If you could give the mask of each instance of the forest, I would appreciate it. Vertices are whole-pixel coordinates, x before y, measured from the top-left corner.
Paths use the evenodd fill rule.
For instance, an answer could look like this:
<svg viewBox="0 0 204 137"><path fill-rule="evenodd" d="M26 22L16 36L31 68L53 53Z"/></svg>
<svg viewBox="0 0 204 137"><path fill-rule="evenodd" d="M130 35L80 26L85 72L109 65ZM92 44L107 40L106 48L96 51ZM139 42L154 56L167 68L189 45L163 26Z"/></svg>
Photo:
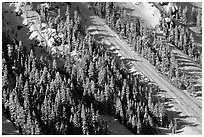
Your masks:
<svg viewBox="0 0 204 137"><path fill-rule="evenodd" d="M112 133L106 121L100 118L100 115L107 115L114 116L123 125L134 134L141 135L147 135L158 134L157 127L168 127L170 121L167 117L166 109L161 100L157 98L156 94L161 91L160 87L151 83L143 76L139 74L134 75L128 71L124 61L118 59L111 52L104 43L97 42L94 37L86 28L83 24L83 16L80 16L80 9L73 10L72 5L68 2L66 6L66 11L63 16L60 7L53 8L50 3L37 3L37 9L34 9L32 3L21 3L29 6L31 11L34 10L39 14L40 22L46 24L46 29L55 30L54 36L47 36L53 38L52 47L49 47L48 41L36 39L31 45L27 45L21 41L9 36L12 30L2 32L2 112L4 116L10 120L22 135L101 135L108 135ZM183 71L179 70L178 64L174 54L169 49L170 47L166 44L161 42L157 36L152 31L142 27L140 18L129 16L123 8L116 6L114 2L96 2L90 3L96 15L105 19L107 25L116 32L141 56L145 58L161 73L167 77L172 84L180 89L186 89L194 94L195 90L192 78ZM202 54L200 49L195 45L193 36L185 28L186 18L185 9L176 14L176 18L183 22L178 26L170 25L162 19L159 26L165 33L166 39L184 53L191 57L197 64L202 65ZM201 21L201 14L192 12L195 17L195 23L200 30L202 28ZM62 52L52 52L50 48L62 46ZM21 9L15 14L21 16L26 11ZM40 48L40 57L36 47ZM2 25L6 24L2 18ZM54 10L57 15L52 15ZM65 62L60 65L60 61ZM73 55L74 51L77 54Z"/></svg>
<svg viewBox="0 0 204 137"><path fill-rule="evenodd" d="M95 13L102 18L105 18L107 25L108 25L119 34L120 37L127 40L127 41L134 50L149 61L153 65L163 74L167 76L172 83L172 84L181 89L188 89L188 92L195 93L194 85L193 87L192 85L193 82L191 76L188 76L185 71L181 71L178 66L178 62L175 57L174 53L170 49L170 45L164 43L158 38L154 32L145 28L141 27L140 19L128 15L126 9L116 6L112 3L97 3L93 3ZM178 11L174 17L182 23L176 26L173 21L169 22L165 21L165 17L162 17L159 25L160 29L164 31L164 35L169 42L174 45L180 50L192 58L198 64L202 67L202 49L195 45L194 37L188 32L188 28L185 28L185 24L187 23L187 6L181 12L181 6ZM192 9L192 15L194 19L194 23L197 27L202 33L201 19L202 20L200 13Z"/></svg>

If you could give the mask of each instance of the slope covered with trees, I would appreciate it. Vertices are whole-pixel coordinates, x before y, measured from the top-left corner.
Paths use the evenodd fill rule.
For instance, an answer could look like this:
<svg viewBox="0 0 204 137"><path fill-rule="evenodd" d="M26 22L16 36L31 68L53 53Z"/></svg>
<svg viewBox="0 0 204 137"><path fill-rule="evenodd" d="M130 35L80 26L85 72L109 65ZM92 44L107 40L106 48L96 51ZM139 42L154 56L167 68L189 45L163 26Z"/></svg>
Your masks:
<svg viewBox="0 0 204 137"><path fill-rule="evenodd" d="M193 76L189 74L185 71L180 70L178 64L178 60L173 52L171 52L169 42L174 45L197 62L200 66L202 63L202 55L201 51L198 46L195 45L194 38L183 25L176 25L170 22L165 21L164 16L162 19L159 26L161 30L163 30L165 36L169 43L163 43L159 36L156 35L153 31L146 28L142 27L141 23L141 19L131 15L127 13L127 11L113 2L107 2L105 3L97 2L94 3L90 3L92 6L96 14L100 17L106 19L106 24L118 33L121 38L125 39L128 44L138 53L149 61L153 65L157 68L158 71L167 76L170 82L175 86L180 89L185 89L191 93L196 95L196 90L193 85L194 81L192 78ZM181 18L182 17L178 11L179 19L182 20ZM184 14L185 11L181 12ZM184 20L188 19L183 19Z"/></svg>
<svg viewBox="0 0 204 137"><path fill-rule="evenodd" d="M136 134L156 134L156 126L166 126L168 122L164 106L158 99L153 97L153 93L158 92L160 90L157 86L149 85L141 75L133 75L128 72L123 61L117 62L115 57L110 53L104 44L97 43L92 35L88 32L82 24L79 10L70 13L70 6L68 5L64 20L58 7L56 16L50 16L52 6L47 8L39 4L40 21L56 31L55 35L51 36L54 40L52 46L58 47L62 46L64 52L54 54L52 63L49 59L42 56L37 61L35 47L38 46L46 45L47 40L42 41L37 37L41 34L35 34L36 42L32 44L30 50L25 44L18 40L11 41L8 33L3 37L2 82L2 102L3 112L15 125L18 129L20 134L81 134L85 135L90 134L110 134L110 130L107 125L106 121L99 119L98 115L103 114L114 116L131 131ZM63 67L59 67L58 58L63 58L64 62ZM70 53L76 51L75 57ZM126 35L132 33L121 33L121 35ZM138 24L135 29L139 29ZM105 16L102 12L101 16Z"/></svg>

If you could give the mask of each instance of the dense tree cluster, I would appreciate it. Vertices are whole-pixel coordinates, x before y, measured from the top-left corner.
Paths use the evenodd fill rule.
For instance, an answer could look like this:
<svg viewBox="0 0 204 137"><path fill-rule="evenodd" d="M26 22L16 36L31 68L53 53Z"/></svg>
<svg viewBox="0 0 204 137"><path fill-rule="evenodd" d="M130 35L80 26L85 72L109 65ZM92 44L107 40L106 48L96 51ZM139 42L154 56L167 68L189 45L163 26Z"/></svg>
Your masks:
<svg viewBox="0 0 204 137"><path fill-rule="evenodd" d="M2 83L3 99L2 103L4 112L8 116L18 129L21 134L81 134L85 135L90 134L110 134L107 123L99 118L99 114L104 114L113 115L130 130L136 134L156 134L156 126L165 126L168 122L164 106L158 99L152 95L161 90L155 85L150 85L142 76L130 74L126 68L124 62L120 62L107 50L105 45L96 42L93 36L88 32L85 33L81 26L79 12L75 11L72 20L69 14L69 7L67 7L66 20L61 20L59 11L57 16L47 20L48 24L59 33L66 34L61 37L56 39L56 43L64 43L64 45L68 45L65 49L62 55L65 60L64 66L59 68L58 55L52 59L48 59L42 56L39 61L36 56L38 54L35 50L35 45L28 51L27 46L16 40L10 42L8 37L4 37L3 41L3 53L2 66L3 72ZM98 14L104 18L105 9L101 9ZM77 51L77 55L73 56L69 53L75 50ZM50 13L44 14L45 10L40 14L44 16ZM134 26L135 29L139 30L139 26ZM102 3L98 3L99 8ZM55 20L54 23L48 21ZM109 2L110 6L113 4ZM124 12L124 18L126 16ZM44 18L49 18L49 16Z"/></svg>
<svg viewBox="0 0 204 137"><path fill-rule="evenodd" d="M165 35L168 41L169 42L175 46L180 50L187 55L197 63L197 64L202 65L202 50L200 46L196 45L196 43L192 33L189 33L188 27L187 29L184 25L178 25L174 26L172 22L169 26L168 23L164 20L166 19L162 19L160 23L161 23L159 28L165 32Z"/></svg>
<svg viewBox="0 0 204 137"><path fill-rule="evenodd" d="M92 103L87 103L84 101L83 88L79 91L83 94L77 93L77 83L74 83L75 79L74 75L72 76L69 67L73 67L70 61L69 54L64 54L67 61L65 67L62 69L58 68L57 61L57 56L52 63L46 58L42 56L39 61L37 59L35 49L37 45L33 45L29 52L27 49L29 45L23 45L21 41L14 40L12 43L6 35L4 36L3 41L3 63L2 61L3 69L3 99L3 108L5 113L15 125L21 134L93 134L109 134L109 129L107 123L103 120L99 119L98 114L95 110ZM70 37L66 36L68 41L72 42L77 32L78 33L80 22L77 22L78 18L77 12L75 12L75 19L73 29L68 29L72 25L65 25L67 22L62 23L68 28L63 30L67 35L72 34L71 41ZM75 45L71 42L70 46L71 47ZM59 27L56 31L60 32ZM52 18L57 20L58 17Z"/></svg>
<svg viewBox="0 0 204 137"><path fill-rule="evenodd" d="M132 17L131 15L127 14L126 10L120 7L113 3L108 2L104 4L98 2L91 5L95 7L93 8L96 12L97 16L101 10L97 8L105 9L104 16L107 25L108 25L118 33L120 37L124 38L134 49L136 51L145 58L153 65L163 74L167 76L172 83L177 87L181 89L188 89L188 91L195 93L195 89L192 89L192 84L193 82L191 77L186 72L179 69L178 62L173 52L171 52L169 43L164 43L161 38L157 36L154 32L143 27L141 27L140 22L141 22L139 18ZM160 23L160 29L164 31L165 35L169 42L178 47L179 49L192 58L198 63L201 64L202 60L202 55L201 51L195 44L193 36L188 31L184 26L176 26L173 24L168 24L163 17Z"/></svg>
<svg viewBox="0 0 204 137"><path fill-rule="evenodd" d="M177 9L175 13L174 11L175 15L176 16L172 16L172 14L170 14L170 18L174 18L182 24L182 25L187 26L189 25L187 24L191 24L195 25L198 31L198 32L202 34L202 15L200 9L195 9L195 8L193 5L191 11L189 11L187 5L186 7L182 9L181 6L182 5L177 5L178 7L178 11Z"/></svg>

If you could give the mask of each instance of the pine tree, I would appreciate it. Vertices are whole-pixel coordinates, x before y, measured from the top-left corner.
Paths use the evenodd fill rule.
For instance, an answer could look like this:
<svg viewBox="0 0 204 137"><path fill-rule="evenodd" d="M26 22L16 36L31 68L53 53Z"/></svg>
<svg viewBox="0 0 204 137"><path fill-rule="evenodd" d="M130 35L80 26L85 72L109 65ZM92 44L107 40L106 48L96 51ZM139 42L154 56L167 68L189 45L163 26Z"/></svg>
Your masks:
<svg viewBox="0 0 204 137"><path fill-rule="evenodd" d="M54 105L55 109L54 107L55 112L57 112L58 108L61 103L61 97L60 90L57 90L57 93L55 97L55 107Z"/></svg>
<svg viewBox="0 0 204 137"><path fill-rule="evenodd" d="M136 132L137 128L136 130L137 124L136 118L137 117L133 116L131 121L132 127L133 132L136 133L138 132Z"/></svg>
<svg viewBox="0 0 204 137"><path fill-rule="evenodd" d="M178 18L181 19L182 15L181 5L179 5L178 10Z"/></svg>
<svg viewBox="0 0 204 137"><path fill-rule="evenodd" d="M30 97L29 84L27 80L25 83L23 94L24 102L24 108L27 112L29 110L30 106Z"/></svg>
<svg viewBox="0 0 204 137"><path fill-rule="evenodd" d="M35 74L35 81L34 79L35 83L39 83L40 79L39 73L38 69L36 69Z"/></svg>
<svg viewBox="0 0 204 137"><path fill-rule="evenodd" d="M109 85L105 83L105 94L104 92L106 100L108 100L110 96L110 92Z"/></svg>
<svg viewBox="0 0 204 137"><path fill-rule="evenodd" d="M66 71L69 75L70 73L71 75L72 69L71 57L70 56L66 56L65 66L66 70Z"/></svg>
<svg viewBox="0 0 204 137"><path fill-rule="evenodd" d="M137 121L137 135L141 135L142 133L142 126L141 121L139 116L138 114Z"/></svg>
<svg viewBox="0 0 204 137"><path fill-rule="evenodd" d="M24 126L25 134L30 135L31 135L32 124L30 112L29 110L27 117L27 120L25 125Z"/></svg>
<svg viewBox="0 0 204 137"><path fill-rule="evenodd" d="M40 135L40 133L41 133L39 124L36 118L35 119L35 124L34 122L35 128L35 135Z"/></svg>
<svg viewBox="0 0 204 137"><path fill-rule="evenodd" d="M16 113L17 119L16 117L15 123L18 128L19 131L21 127L21 129L22 129L25 122L25 116L23 107L18 103L17 106L16 111L17 109Z"/></svg>
<svg viewBox="0 0 204 137"><path fill-rule="evenodd" d="M197 17L196 26L199 32L202 33L202 15L200 11L198 11Z"/></svg>
<svg viewBox="0 0 204 137"><path fill-rule="evenodd" d="M121 27L121 19L119 18L116 22L116 30L119 34L120 33L122 28Z"/></svg>
<svg viewBox="0 0 204 137"><path fill-rule="evenodd" d="M96 83L92 80L91 81L91 88L92 94L95 94L97 91L97 87Z"/></svg>
<svg viewBox="0 0 204 137"><path fill-rule="evenodd" d="M32 68L29 79L30 79L30 83L34 83L35 82L35 78L36 68L36 57L33 61L32 59L32 67L30 68Z"/></svg>
<svg viewBox="0 0 204 137"><path fill-rule="evenodd" d="M53 63L53 68L56 72L57 68L57 65L56 58L54 58Z"/></svg>
<svg viewBox="0 0 204 137"><path fill-rule="evenodd" d="M81 113L82 122L86 121L86 115L85 108L84 104L82 104Z"/></svg>
<svg viewBox="0 0 204 137"><path fill-rule="evenodd" d="M107 79L107 72L106 68L102 67L99 72L98 75L98 86L99 84L102 88L104 86L105 82Z"/></svg>
<svg viewBox="0 0 204 137"><path fill-rule="evenodd" d="M186 54L187 43L187 36L188 35L184 34L183 41L183 51L186 55L187 53Z"/></svg>
<svg viewBox="0 0 204 137"><path fill-rule="evenodd" d="M40 83L45 84L47 83L47 70L48 72L46 65L43 70L42 74L40 78Z"/></svg>
<svg viewBox="0 0 204 137"><path fill-rule="evenodd" d="M115 87L115 81L113 76L112 74L110 84L109 86L113 91Z"/></svg>
<svg viewBox="0 0 204 137"><path fill-rule="evenodd" d="M188 18L187 17L187 10L188 10L187 6L183 9L182 14L182 23L185 25L187 25Z"/></svg>
<svg viewBox="0 0 204 137"><path fill-rule="evenodd" d="M66 90L65 83L66 82L62 81L61 86L61 95L62 103L66 102L67 101L66 94Z"/></svg>
<svg viewBox="0 0 204 137"><path fill-rule="evenodd" d="M106 16L105 15L106 23L107 24L110 26L111 22L110 24L110 14L111 16L110 7L109 5L111 4L108 2L106 2L105 12Z"/></svg>
<svg viewBox="0 0 204 137"><path fill-rule="evenodd" d="M192 6L191 15L192 23L195 24L197 19L196 16L196 11L194 6Z"/></svg>
<svg viewBox="0 0 204 137"><path fill-rule="evenodd" d="M3 93L2 91L3 96L2 94L3 98L3 104L6 105L8 93L7 89L8 91L8 80L9 82L8 75L8 71L6 61L4 57L2 60L2 69L3 67L2 74L3 72L2 77L2 89Z"/></svg>
<svg viewBox="0 0 204 137"><path fill-rule="evenodd" d="M66 14L65 12L66 19L66 23L69 24L70 16L70 9L69 5L67 5Z"/></svg>
<svg viewBox="0 0 204 137"><path fill-rule="evenodd" d="M15 116L16 118L15 113L16 109L16 105L14 101L14 94L15 96L14 91L15 90L14 88L11 94L9 94L9 111L10 113L12 122L14 119L15 121Z"/></svg>
<svg viewBox="0 0 204 137"><path fill-rule="evenodd" d="M31 48L30 53L29 60L32 61L33 61L35 57L34 53L33 48Z"/></svg>
<svg viewBox="0 0 204 137"><path fill-rule="evenodd" d="M178 31L178 27L176 25L175 28L175 32L174 30L175 34L174 37L175 35L175 41L174 42L176 47L178 47L178 33L179 35Z"/></svg>
<svg viewBox="0 0 204 137"><path fill-rule="evenodd" d="M88 75L89 73L89 78L92 80L96 79L95 78L95 74L96 70L95 67L95 63L93 62L91 62L89 66Z"/></svg>

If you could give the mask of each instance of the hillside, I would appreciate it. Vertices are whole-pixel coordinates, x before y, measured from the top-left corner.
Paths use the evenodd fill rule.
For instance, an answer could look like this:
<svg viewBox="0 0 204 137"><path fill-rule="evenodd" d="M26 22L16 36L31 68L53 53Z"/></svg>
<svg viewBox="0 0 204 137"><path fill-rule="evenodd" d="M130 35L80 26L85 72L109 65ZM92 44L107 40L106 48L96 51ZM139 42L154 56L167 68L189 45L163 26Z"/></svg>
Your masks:
<svg viewBox="0 0 204 137"><path fill-rule="evenodd" d="M170 20L176 22L175 26L169 26L164 17L169 14L159 3L99 2L76 2L72 3L66 2L22 3L2 3L3 16L2 23L3 34L2 43L2 110L3 115L2 120L3 134L22 134L33 135L37 134L44 135L63 135L67 134L76 135L128 135L137 134L141 135L164 134L177 134L182 135L193 134L202 134L202 66L202 56L199 52L202 36L196 33L190 34L192 29L184 24L185 20L181 18ZM188 3L176 3L183 9ZM199 9L196 3L189 3ZM177 43L176 39L180 39L182 43ZM199 21L194 27L199 28ZM172 32L176 32L179 27L178 34ZM169 125L173 127L171 132Z"/></svg>

